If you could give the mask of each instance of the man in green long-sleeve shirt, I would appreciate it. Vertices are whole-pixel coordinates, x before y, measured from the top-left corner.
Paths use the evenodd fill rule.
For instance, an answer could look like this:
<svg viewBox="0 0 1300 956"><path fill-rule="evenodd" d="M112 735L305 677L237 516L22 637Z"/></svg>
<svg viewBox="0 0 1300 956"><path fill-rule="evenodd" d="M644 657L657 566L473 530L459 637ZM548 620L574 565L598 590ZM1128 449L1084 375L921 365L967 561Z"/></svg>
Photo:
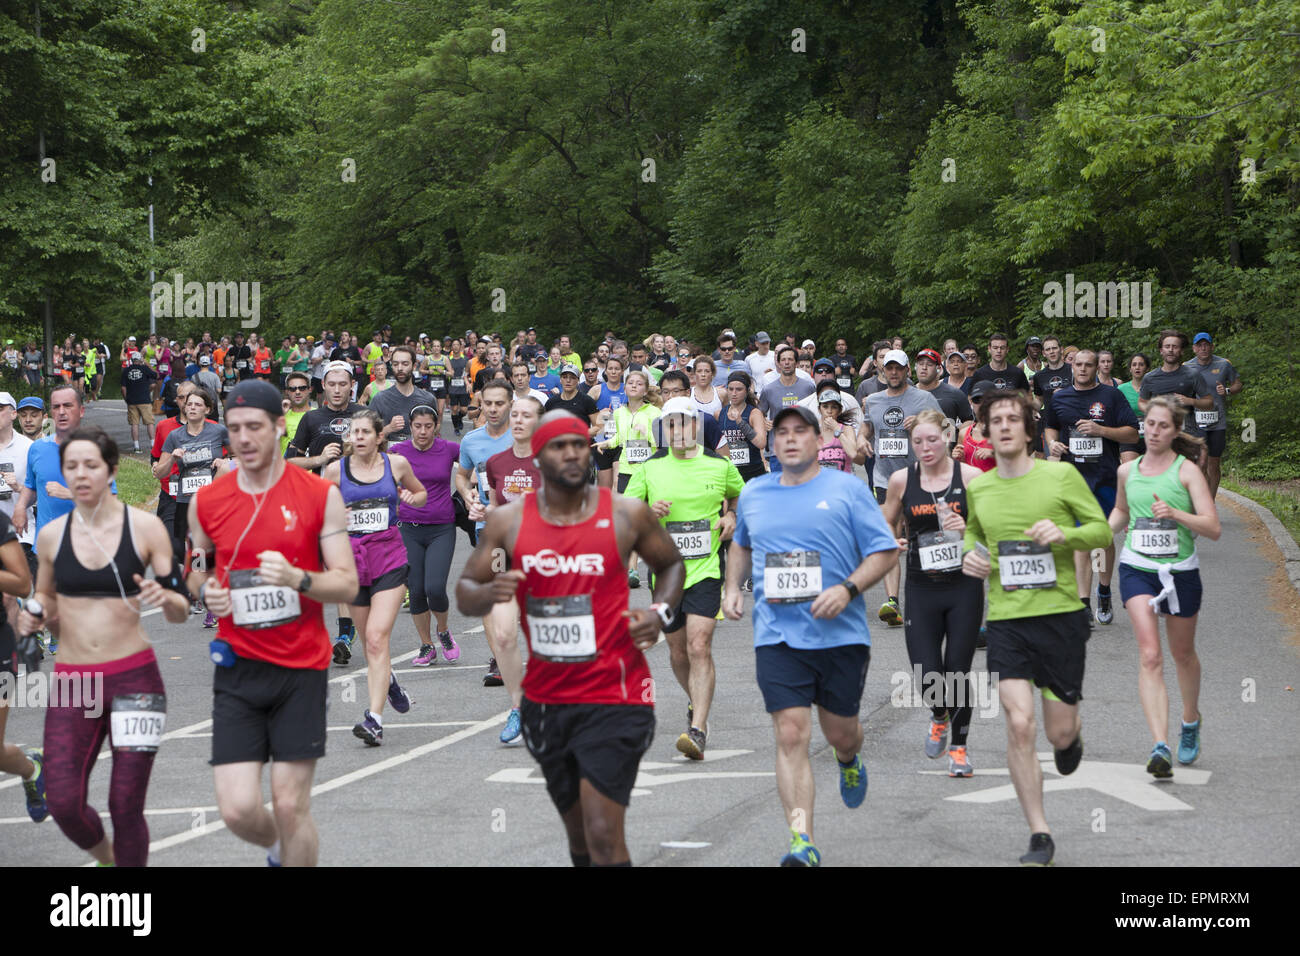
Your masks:
<svg viewBox="0 0 1300 956"><path fill-rule="evenodd" d="M989 673L997 675L1000 700L1007 721L1009 772L1031 832L1030 849L1020 860L1025 865L1049 865L1055 850L1043 810L1042 773L1035 754L1036 728L1033 694L1035 684L1042 692L1044 729L1055 750L1056 767L1063 776L1075 771L1082 757L1078 703L1081 696L1089 619L1077 592L1073 553L1107 546L1112 534L1096 499L1077 470L1068 464L1034 459L1031 454L1036 445L1032 400L1023 392L995 391L987 394L979 407L980 424L993 447L997 467L971 482L967 490L969 516L965 534L964 573L990 581L987 635Z"/></svg>

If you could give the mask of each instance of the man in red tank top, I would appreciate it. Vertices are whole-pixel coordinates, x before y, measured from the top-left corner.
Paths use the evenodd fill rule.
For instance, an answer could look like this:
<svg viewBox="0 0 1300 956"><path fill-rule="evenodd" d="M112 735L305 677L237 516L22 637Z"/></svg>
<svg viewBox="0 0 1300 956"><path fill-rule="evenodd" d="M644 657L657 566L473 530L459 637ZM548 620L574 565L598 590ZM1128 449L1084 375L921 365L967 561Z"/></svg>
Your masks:
<svg viewBox="0 0 1300 956"><path fill-rule="evenodd" d="M358 593L358 579L339 488L302 469L288 467L278 452L285 424L279 390L265 381L244 380L230 392L225 408L229 442L241 466L199 490L190 502L189 527L195 557L186 584L218 619L218 640L214 642L213 763L217 803L225 823L241 839L269 848L268 864L316 865L319 839L310 814L310 795L316 760L325 754L327 674L331 659L330 639L322 616L322 604L351 601ZM262 806L262 766L270 758L273 815Z"/></svg>
<svg viewBox="0 0 1300 956"><path fill-rule="evenodd" d="M521 707L524 741L539 764L567 832L573 865L631 865L624 837L624 820L640 759L653 741L654 684L643 651L655 644L681 598L685 576L683 561L671 539L645 504L587 484L590 456L587 424L568 411L556 410L544 416L532 438L532 449L542 480L540 489L493 510L456 587L460 613L482 617L497 603L518 601L530 651ZM652 607L629 610L626 566L631 552L640 553L655 574ZM511 571L496 572L508 558Z"/></svg>

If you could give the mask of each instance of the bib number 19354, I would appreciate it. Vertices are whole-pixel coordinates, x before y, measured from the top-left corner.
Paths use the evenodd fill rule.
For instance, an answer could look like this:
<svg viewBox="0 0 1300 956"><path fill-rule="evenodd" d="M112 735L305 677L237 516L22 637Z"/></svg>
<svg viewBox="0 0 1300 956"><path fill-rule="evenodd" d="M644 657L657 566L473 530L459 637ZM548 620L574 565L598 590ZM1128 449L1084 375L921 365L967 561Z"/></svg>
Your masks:
<svg viewBox="0 0 1300 956"><path fill-rule="evenodd" d="M764 597L770 603L784 604L810 602L822 592L822 572L820 551L794 551L793 552L767 553L764 566Z"/></svg>

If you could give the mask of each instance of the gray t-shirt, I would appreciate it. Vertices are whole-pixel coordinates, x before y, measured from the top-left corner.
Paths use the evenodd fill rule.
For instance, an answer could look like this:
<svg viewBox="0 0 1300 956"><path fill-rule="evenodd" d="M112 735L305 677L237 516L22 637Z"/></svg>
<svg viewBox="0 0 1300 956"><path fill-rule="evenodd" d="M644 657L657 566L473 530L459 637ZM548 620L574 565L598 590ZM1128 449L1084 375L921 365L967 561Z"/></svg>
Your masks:
<svg viewBox="0 0 1300 956"><path fill-rule="evenodd" d="M426 405L436 409L437 405L436 400L432 394L424 389L414 388L409 396L403 395L396 385L375 394L370 400L369 407L375 410L382 418L386 426L398 415L402 416L405 423L403 429L389 433L388 439L390 444L410 438L410 411L421 405Z"/></svg>
<svg viewBox="0 0 1300 956"><path fill-rule="evenodd" d="M1194 358L1184 364L1184 367L1201 374L1215 400L1214 414L1216 421L1203 425L1205 432L1225 430L1227 426L1226 403L1226 395L1220 395L1217 391L1217 385L1222 384L1226 389L1240 378L1235 369L1228 360L1214 355L1208 365L1201 365L1198 359ZM1190 417L1197 418L1197 410L1189 410ZM1201 419L1208 417L1205 412L1200 412Z"/></svg>
<svg viewBox="0 0 1300 956"><path fill-rule="evenodd" d="M212 464L214 460L221 457L222 449L229 443L226 426L205 420L201 431L197 436L190 434L188 426L184 425L171 431L164 442L160 452L173 454L179 469L177 503L186 503L200 487L210 483L214 475Z"/></svg>
<svg viewBox="0 0 1300 956"><path fill-rule="evenodd" d="M1198 374L1184 365L1175 371L1167 372L1160 368L1150 372L1143 378L1139 395L1140 399L1148 399L1155 396L1177 393L1189 398L1199 398L1209 395L1211 391L1203 375ZM1204 437L1204 430L1196 420L1195 409L1187 407L1184 428L1189 435L1199 438Z"/></svg>
<svg viewBox="0 0 1300 956"><path fill-rule="evenodd" d="M220 377L208 367L202 367L199 372L195 373L193 380L196 384L209 392L216 403L213 414L215 418L220 416L221 382Z"/></svg>
<svg viewBox="0 0 1300 956"><path fill-rule="evenodd" d="M929 391L939 404L941 411L956 429L958 423L972 420L974 416L968 397L961 389L940 382L935 389Z"/></svg>
<svg viewBox="0 0 1300 956"><path fill-rule="evenodd" d="M783 409L795 405L802 399L814 393L815 387L810 379L796 377L795 382L789 386L784 385L778 377L762 388L758 408L769 422ZM766 452L770 457L772 453L772 435L769 430Z"/></svg>
<svg viewBox="0 0 1300 956"><path fill-rule="evenodd" d="M871 395L884 390L888 387L887 383L880 381L878 376L872 375L861 382L856 392L855 396L861 404L865 404L866 398Z"/></svg>
<svg viewBox="0 0 1300 956"><path fill-rule="evenodd" d="M942 413L942 409L932 394L914 386L909 386L901 395L892 396L885 390L868 396L863 414L870 420L873 429L872 448L874 454L873 487L886 488L891 474L916 461L910 442L909 434L903 425L905 420L926 409L933 409Z"/></svg>

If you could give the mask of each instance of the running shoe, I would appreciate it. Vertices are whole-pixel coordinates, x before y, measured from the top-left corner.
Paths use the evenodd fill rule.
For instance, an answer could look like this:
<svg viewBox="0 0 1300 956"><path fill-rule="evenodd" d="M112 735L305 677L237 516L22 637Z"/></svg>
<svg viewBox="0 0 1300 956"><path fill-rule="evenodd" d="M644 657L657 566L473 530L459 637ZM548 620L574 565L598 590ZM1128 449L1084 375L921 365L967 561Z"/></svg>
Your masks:
<svg viewBox="0 0 1300 956"><path fill-rule="evenodd" d="M57 638L53 636L50 632L46 631L46 648L51 656L57 655L59 642Z"/></svg>
<svg viewBox="0 0 1300 956"><path fill-rule="evenodd" d="M444 659L448 662L455 662L459 657L461 652L459 647L449 631L443 631L438 633L438 639L442 646Z"/></svg>
<svg viewBox="0 0 1300 956"><path fill-rule="evenodd" d="M820 865L820 853L806 834L792 832L790 851L781 859L780 866L785 867L815 867Z"/></svg>
<svg viewBox="0 0 1300 956"><path fill-rule="evenodd" d="M1108 593L1103 595L1099 592L1097 597L1096 620L1098 624L1105 625L1109 625L1113 623L1114 617L1112 606L1112 596Z"/></svg>
<svg viewBox="0 0 1300 956"><path fill-rule="evenodd" d="M1070 746L1064 749L1054 749L1054 758L1056 767L1059 773L1064 776L1073 773L1077 768L1082 759L1083 751L1081 733Z"/></svg>
<svg viewBox="0 0 1300 956"><path fill-rule="evenodd" d="M706 735L704 731L691 727L684 733L680 735L676 743L677 750L692 760L703 760L706 741Z"/></svg>
<svg viewBox="0 0 1300 956"><path fill-rule="evenodd" d="M204 605L197 600L192 600L191 605L191 614L196 615L204 612Z"/></svg>
<svg viewBox="0 0 1300 956"><path fill-rule="evenodd" d="M491 687L503 686L504 683L496 660L494 656L490 661L488 667L488 672L484 677L482 686Z"/></svg>
<svg viewBox="0 0 1300 956"><path fill-rule="evenodd" d="M1173 777L1172 764L1172 756L1167 744L1162 741L1154 746L1146 766L1146 771L1159 780Z"/></svg>
<svg viewBox="0 0 1300 956"><path fill-rule="evenodd" d="M1179 764L1190 765L1198 758L1200 751L1200 730L1203 719L1199 714L1197 721L1191 724L1182 723L1178 753Z"/></svg>
<svg viewBox="0 0 1300 956"><path fill-rule="evenodd" d="M1054 843L1050 835L1045 833L1032 833L1028 852L1020 857L1020 863L1024 866L1050 866L1054 855Z"/></svg>
<svg viewBox="0 0 1300 956"><path fill-rule="evenodd" d="M955 745L948 748L949 768L949 777L969 777L973 775L973 769L968 758L966 745Z"/></svg>
<svg viewBox="0 0 1300 956"><path fill-rule="evenodd" d="M855 755L853 762L847 766L837 761L840 774L840 792L845 805L851 808L855 808L861 805L865 798L868 786L868 777L866 769L859 755Z"/></svg>
<svg viewBox="0 0 1300 956"><path fill-rule="evenodd" d="M203 627L206 628L213 628L217 627L217 620L215 616L211 611L207 611L204 618Z"/></svg>
<svg viewBox="0 0 1300 956"><path fill-rule="evenodd" d="M947 749L947 743L949 727L948 721L939 722L932 720L925 746L925 755L933 760L943 755Z"/></svg>
<svg viewBox="0 0 1300 956"><path fill-rule="evenodd" d="M363 717L363 721L354 726L353 730L354 736L362 740L369 746L380 746L383 741L383 729L370 712L366 710Z"/></svg>
<svg viewBox="0 0 1300 956"><path fill-rule="evenodd" d="M413 700L405 690L401 688L394 673L390 672L390 683L388 688L387 697L390 704L397 713L404 714L410 710Z"/></svg>
<svg viewBox="0 0 1300 956"><path fill-rule="evenodd" d="M345 636L341 636L333 645L333 662L337 665L347 665L351 659L350 640Z"/></svg>
<svg viewBox="0 0 1300 956"><path fill-rule="evenodd" d="M693 726L693 705L688 701L687 712L687 731Z"/></svg>
<svg viewBox="0 0 1300 956"><path fill-rule="evenodd" d="M274 860L268 852L266 859L266 863L268 867L274 868L278 868L282 867L282 863Z"/></svg>
<svg viewBox="0 0 1300 956"><path fill-rule="evenodd" d="M752 592L753 588L753 582L752 577L747 577L741 585L741 590L747 592Z"/></svg>
<svg viewBox="0 0 1300 956"><path fill-rule="evenodd" d="M422 644L420 651L412 661L412 666L421 667L427 667L436 663L437 655L435 646L431 644Z"/></svg>
<svg viewBox="0 0 1300 956"><path fill-rule="evenodd" d="M37 823L43 822L49 815L46 797L46 786L43 759L43 750L39 748L31 748L24 752L36 769L29 781L24 779L22 784L26 797L27 810L32 820Z"/></svg>
<svg viewBox="0 0 1300 956"><path fill-rule="evenodd" d="M521 716L519 708L512 708L509 713L506 724L500 734L499 739L502 744L510 743L520 736L521 732Z"/></svg>
<svg viewBox="0 0 1300 956"><path fill-rule="evenodd" d="M890 599L881 606L879 612L879 618L890 627L900 627L903 623L902 613L896 600Z"/></svg>
<svg viewBox="0 0 1300 956"><path fill-rule="evenodd" d="M628 570L628 587L631 589L638 589L641 585L640 579L636 569L633 568Z"/></svg>

